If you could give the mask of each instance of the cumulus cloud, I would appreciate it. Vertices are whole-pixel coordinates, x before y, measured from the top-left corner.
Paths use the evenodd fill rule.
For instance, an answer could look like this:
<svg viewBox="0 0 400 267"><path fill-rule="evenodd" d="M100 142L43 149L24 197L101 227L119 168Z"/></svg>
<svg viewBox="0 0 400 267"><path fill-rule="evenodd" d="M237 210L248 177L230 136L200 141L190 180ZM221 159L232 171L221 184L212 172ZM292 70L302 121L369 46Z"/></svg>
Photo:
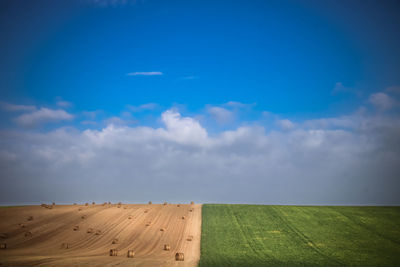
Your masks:
<svg viewBox="0 0 400 267"><path fill-rule="evenodd" d="M32 111L36 110L36 107L31 105L17 105L4 102L0 102L0 108L6 111L17 112L21 112L21 111L25 112L28 111Z"/></svg>
<svg viewBox="0 0 400 267"><path fill-rule="evenodd" d="M375 107L380 110L388 110L392 108L396 105L396 101L393 98L382 92L378 92L378 93L371 94L369 98L369 102Z"/></svg>
<svg viewBox="0 0 400 267"><path fill-rule="evenodd" d="M221 107L213 106L208 106L207 109L207 111L218 123L223 124L230 122L233 120L234 116L233 112Z"/></svg>
<svg viewBox="0 0 400 267"><path fill-rule="evenodd" d="M0 188L8 188L0 194L0 202L55 201L59 202L96 201L142 201L150 199L154 201L185 201L241 203L294 204L400 204L400 182L398 178L400 171L400 121L394 118L358 116L347 116L347 120L354 120L351 128L338 129L329 125L339 123L332 118L320 128L316 122L312 129L296 123L290 131L268 130L261 126L247 126L210 136L205 128L194 118L183 116L175 110L167 110L160 115L163 125L159 128L110 124L102 129L80 131L72 128L60 128L49 132L13 131L0 131Z"/></svg>
<svg viewBox="0 0 400 267"><path fill-rule="evenodd" d="M32 126L43 123L52 122L57 122L65 120L72 120L74 116L65 111L60 109L56 110L41 107L39 110L34 111L30 113L26 113L19 116L14 120L19 124L23 126Z"/></svg>
<svg viewBox="0 0 400 267"><path fill-rule="evenodd" d="M158 76L163 75L163 73L158 71L155 71L151 72L135 72L127 73L127 76Z"/></svg>

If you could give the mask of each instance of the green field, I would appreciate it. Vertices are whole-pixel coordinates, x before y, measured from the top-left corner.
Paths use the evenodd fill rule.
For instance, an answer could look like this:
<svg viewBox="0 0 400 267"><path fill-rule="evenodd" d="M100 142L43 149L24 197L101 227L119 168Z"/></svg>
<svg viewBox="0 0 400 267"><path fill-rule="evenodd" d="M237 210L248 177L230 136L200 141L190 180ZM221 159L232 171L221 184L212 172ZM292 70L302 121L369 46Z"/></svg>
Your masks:
<svg viewBox="0 0 400 267"><path fill-rule="evenodd" d="M400 207L370 207L296 206L231 205L220 205L208 204L203 206L201 253L201 258L199 266L344 266L400 266Z"/></svg>

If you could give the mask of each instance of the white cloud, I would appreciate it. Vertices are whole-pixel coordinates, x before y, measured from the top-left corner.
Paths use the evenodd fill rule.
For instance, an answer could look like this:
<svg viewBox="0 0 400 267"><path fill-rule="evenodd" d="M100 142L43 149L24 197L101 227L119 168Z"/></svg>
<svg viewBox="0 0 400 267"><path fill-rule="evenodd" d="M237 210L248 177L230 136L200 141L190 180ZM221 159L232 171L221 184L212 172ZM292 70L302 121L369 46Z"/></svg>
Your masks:
<svg viewBox="0 0 400 267"><path fill-rule="evenodd" d="M282 119L284 120L278 120L277 123L279 126L280 127L284 130L290 130L294 128L295 126L295 124L291 121L287 119Z"/></svg>
<svg viewBox="0 0 400 267"><path fill-rule="evenodd" d="M233 120L234 116L233 112L221 107L213 106L208 106L207 109L207 111L218 123L223 124L230 122Z"/></svg>
<svg viewBox="0 0 400 267"><path fill-rule="evenodd" d="M384 91L391 93L395 93L399 94L400 92L400 86L391 86L385 89L387 90Z"/></svg>
<svg viewBox="0 0 400 267"><path fill-rule="evenodd" d="M74 116L70 114L63 110L55 110L47 108L41 108L38 110L34 111L30 113L23 114L17 117L15 120L18 124L25 126L31 126L36 125L41 123L52 122L56 122L66 120L72 120Z"/></svg>
<svg viewBox="0 0 400 267"><path fill-rule="evenodd" d="M163 73L158 71L155 71L151 72L135 72L127 73L127 76L159 76L163 75Z"/></svg>
<svg viewBox="0 0 400 267"><path fill-rule="evenodd" d="M56 201L60 202L93 201L141 201L145 200L178 202L191 200L202 202L291 204L399 204L400 142L400 120L388 117L352 115L342 118L329 118L323 123L313 121L313 129L308 129L301 123L296 123L290 131L267 131L261 126L247 126L210 136L205 128L194 118L183 116L175 110L167 110L160 116L164 126L159 128L110 124L99 130L88 129L80 131L69 128L62 128L48 132L37 133L30 131L0 131L0 187L9 189L0 194L0 202L21 201ZM344 123L352 128L335 129L334 125Z"/></svg>
<svg viewBox="0 0 400 267"><path fill-rule="evenodd" d="M6 111L18 112L22 111L24 112L28 111L32 111L36 110L36 107L31 105L16 105L3 102L0 102L0 108Z"/></svg>
<svg viewBox="0 0 400 267"><path fill-rule="evenodd" d="M72 103L68 101L63 101L61 100L56 102L57 106L64 108L67 108L72 106Z"/></svg>
<svg viewBox="0 0 400 267"><path fill-rule="evenodd" d="M160 107L159 106L157 103L147 103L145 104L144 104L137 106L128 105L128 108L134 112L138 112L148 110L154 110Z"/></svg>
<svg viewBox="0 0 400 267"><path fill-rule="evenodd" d="M380 93L375 93L370 95L369 100L370 103L378 109L381 110L388 110L392 108L396 105L396 101L385 93L379 92Z"/></svg>
<svg viewBox="0 0 400 267"><path fill-rule="evenodd" d="M336 95L340 93L351 93L357 95L358 97L362 96L362 91L356 89L351 87L345 86L340 82L337 82L334 87L331 93L332 95Z"/></svg>

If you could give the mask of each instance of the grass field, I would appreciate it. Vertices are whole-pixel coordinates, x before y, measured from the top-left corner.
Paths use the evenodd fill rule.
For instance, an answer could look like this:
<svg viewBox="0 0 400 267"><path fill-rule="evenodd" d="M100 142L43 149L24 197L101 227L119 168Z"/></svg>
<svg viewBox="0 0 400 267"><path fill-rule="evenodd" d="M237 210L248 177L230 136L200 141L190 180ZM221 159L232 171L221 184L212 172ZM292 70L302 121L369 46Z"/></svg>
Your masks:
<svg viewBox="0 0 400 267"><path fill-rule="evenodd" d="M344 266L400 266L400 207L347 207L285 206L236 205L203 205L202 236L200 266Z"/></svg>

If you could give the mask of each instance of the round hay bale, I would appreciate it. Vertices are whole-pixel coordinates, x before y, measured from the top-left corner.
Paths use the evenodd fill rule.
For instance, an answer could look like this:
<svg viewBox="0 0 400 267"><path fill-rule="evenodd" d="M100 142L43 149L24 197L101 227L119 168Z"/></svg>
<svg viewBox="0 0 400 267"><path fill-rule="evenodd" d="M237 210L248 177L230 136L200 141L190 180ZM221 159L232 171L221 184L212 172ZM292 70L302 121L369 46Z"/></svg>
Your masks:
<svg viewBox="0 0 400 267"><path fill-rule="evenodd" d="M177 252L175 255L175 260L178 261L184 261L184 253Z"/></svg>
<svg viewBox="0 0 400 267"><path fill-rule="evenodd" d="M180 204L177 204L177 207L180 207Z"/></svg>
<svg viewBox="0 0 400 267"><path fill-rule="evenodd" d="M164 201L163 205L167 205L169 203L165 202Z"/></svg>
<svg viewBox="0 0 400 267"><path fill-rule="evenodd" d="M130 215L128 218L129 219L133 219L133 216Z"/></svg>
<svg viewBox="0 0 400 267"><path fill-rule="evenodd" d="M29 216L27 219L27 221L33 221L34 219L34 217L33 216Z"/></svg>
<svg viewBox="0 0 400 267"><path fill-rule="evenodd" d="M119 241L116 237L114 240L113 238L112 244L118 244Z"/></svg>
<svg viewBox="0 0 400 267"><path fill-rule="evenodd" d="M32 237L32 233L29 231L25 233L25 237L29 237L27 238Z"/></svg>
<svg viewBox="0 0 400 267"><path fill-rule="evenodd" d="M149 201L148 204L151 205L152 203L152 201Z"/></svg>
<svg viewBox="0 0 400 267"><path fill-rule="evenodd" d="M1 233L0 236L1 239L7 239L8 237L9 236L5 233Z"/></svg>
<svg viewBox="0 0 400 267"><path fill-rule="evenodd" d="M95 233L95 235L101 235L102 234L101 230L97 230Z"/></svg>
<svg viewBox="0 0 400 267"><path fill-rule="evenodd" d="M118 202L118 205L122 205L122 202Z"/></svg>
<svg viewBox="0 0 400 267"><path fill-rule="evenodd" d="M182 216L182 220L185 220L186 217L184 216Z"/></svg>
<svg viewBox="0 0 400 267"><path fill-rule="evenodd" d="M85 206L88 206L90 204L86 203L85 202Z"/></svg>
<svg viewBox="0 0 400 267"><path fill-rule="evenodd" d="M82 219L86 219L88 217L86 215L82 215L81 218Z"/></svg>
<svg viewBox="0 0 400 267"><path fill-rule="evenodd" d="M147 222L146 225L146 226L150 226L151 224L151 222Z"/></svg>
<svg viewBox="0 0 400 267"><path fill-rule="evenodd" d="M112 256L117 256L118 252L118 250L116 249L110 249L109 255Z"/></svg>
<svg viewBox="0 0 400 267"><path fill-rule="evenodd" d="M148 210L145 210L144 213L148 213Z"/></svg>
<svg viewBox="0 0 400 267"><path fill-rule="evenodd" d="M194 205L194 201L191 201L191 205Z"/></svg>
<svg viewBox="0 0 400 267"><path fill-rule="evenodd" d="M93 233L94 231L94 229L92 228L88 228L87 231L87 233Z"/></svg>
<svg viewBox="0 0 400 267"><path fill-rule="evenodd" d="M166 251L170 251L171 248L169 244L164 244L164 250Z"/></svg>
<svg viewBox="0 0 400 267"><path fill-rule="evenodd" d="M191 234L189 237L188 235L187 241L192 241L193 240L193 236Z"/></svg>
<svg viewBox="0 0 400 267"><path fill-rule="evenodd" d="M0 249L6 249L7 247L6 243L1 243L0 245Z"/></svg>
<svg viewBox="0 0 400 267"><path fill-rule="evenodd" d="M79 226L77 225L73 227L73 229L74 231L78 231L79 230Z"/></svg>
<svg viewBox="0 0 400 267"><path fill-rule="evenodd" d="M61 246L62 249L69 249L69 244L67 243L62 243Z"/></svg>
<svg viewBox="0 0 400 267"><path fill-rule="evenodd" d="M133 258L135 254L136 253L132 250L128 250L127 255L128 258Z"/></svg>
<svg viewBox="0 0 400 267"><path fill-rule="evenodd" d="M160 228L161 233L162 232L165 232L167 230L164 228Z"/></svg>
<svg viewBox="0 0 400 267"><path fill-rule="evenodd" d="M193 209L190 209L189 212L193 212Z"/></svg>
<svg viewBox="0 0 400 267"><path fill-rule="evenodd" d="M127 209L128 208L124 206L123 209Z"/></svg>

